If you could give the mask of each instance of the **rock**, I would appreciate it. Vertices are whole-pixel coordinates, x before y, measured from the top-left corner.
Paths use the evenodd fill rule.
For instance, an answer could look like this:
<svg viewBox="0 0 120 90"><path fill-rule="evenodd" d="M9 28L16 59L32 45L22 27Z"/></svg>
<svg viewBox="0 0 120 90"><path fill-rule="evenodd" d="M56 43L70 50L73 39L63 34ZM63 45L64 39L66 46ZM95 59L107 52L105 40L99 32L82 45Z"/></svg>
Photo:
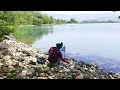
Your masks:
<svg viewBox="0 0 120 90"><path fill-rule="evenodd" d="M22 75L26 75L27 74L27 70L22 70Z"/></svg>
<svg viewBox="0 0 120 90"><path fill-rule="evenodd" d="M31 78L34 76L31 74L26 74L26 77Z"/></svg>
<svg viewBox="0 0 120 90"><path fill-rule="evenodd" d="M37 57L37 60L39 64L45 64L46 66L45 62L45 58L41 57Z"/></svg>
<svg viewBox="0 0 120 90"><path fill-rule="evenodd" d="M62 70L58 71L61 73L64 71Z"/></svg>
<svg viewBox="0 0 120 90"><path fill-rule="evenodd" d="M43 79L43 77L39 77L36 79Z"/></svg>
<svg viewBox="0 0 120 90"><path fill-rule="evenodd" d="M5 34L4 39L11 40L16 40L12 35L8 36L6 35Z"/></svg>
<svg viewBox="0 0 120 90"><path fill-rule="evenodd" d="M27 76L31 76L32 74L32 73L31 69L27 69L26 71L27 71L25 75Z"/></svg>
<svg viewBox="0 0 120 90"><path fill-rule="evenodd" d="M35 72L41 73L45 71L44 70L42 67L37 67L39 68L34 68Z"/></svg>
<svg viewBox="0 0 120 90"><path fill-rule="evenodd" d="M1 54L4 55L6 55L10 52L8 50L4 49L3 49Z"/></svg>
<svg viewBox="0 0 120 90"><path fill-rule="evenodd" d="M87 74L83 74L84 79L90 79L89 75Z"/></svg>
<svg viewBox="0 0 120 90"><path fill-rule="evenodd" d="M6 60L7 60L11 58L11 56L7 55L2 58Z"/></svg>
<svg viewBox="0 0 120 90"><path fill-rule="evenodd" d="M0 63L0 67L3 66L3 63Z"/></svg>
<svg viewBox="0 0 120 90"><path fill-rule="evenodd" d="M25 75L24 76L21 72L18 76L19 79L25 79L26 78Z"/></svg>
<svg viewBox="0 0 120 90"><path fill-rule="evenodd" d="M78 75L77 74L76 79L83 79L84 78L82 74Z"/></svg>
<svg viewBox="0 0 120 90"><path fill-rule="evenodd" d="M37 77L35 76L31 79L37 79Z"/></svg>
<svg viewBox="0 0 120 90"><path fill-rule="evenodd" d="M7 77L8 76L3 76L3 79L6 79Z"/></svg>
<svg viewBox="0 0 120 90"><path fill-rule="evenodd" d="M89 69L90 72L95 72L95 69Z"/></svg>
<svg viewBox="0 0 120 90"><path fill-rule="evenodd" d="M10 71L7 69L2 72L7 73Z"/></svg>
<svg viewBox="0 0 120 90"><path fill-rule="evenodd" d="M5 75L10 76L11 76L11 73L8 73Z"/></svg>
<svg viewBox="0 0 120 90"><path fill-rule="evenodd" d="M70 72L70 69L65 69L64 71L66 72Z"/></svg>
<svg viewBox="0 0 120 90"><path fill-rule="evenodd" d="M19 66L22 67L24 67L24 64L20 62L19 61Z"/></svg>
<svg viewBox="0 0 120 90"><path fill-rule="evenodd" d="M49 69L53 72L54 70L54 68Z"/></svg>
<svg viewBox="0 0 120 90"><path fill-rule="evenodd" d="M30 57L29 60L31 64L35 65L37 63L37 59L33 57Z"/></svg>
<svg viewBox="0 0 120 90"><path fill-rule="evenodd" d="M8 66L9 73L10 72L14 70L16 69L12 66Z"/></svg>
<svg viewBox="0 0 120 90"><path fill-rule="evenodd" d="M83 65L84 70L88 70L89 69L85 66L87 65Z"/></svg>
<svg viewBox="0 0 120 90"><path fill-rule="evenodd" d="M15 67L19 66L19 62L15 61L17 62L13 62L12 65L14 67Z"/></svg>
<svg viewBox="0 0 120 90"><path fill-rule="evenodd" d="M112 76L115 78L118 78L120 76L114 73L113 74Z"/></svg>
<svg viewBox="0 0 120 90"><path fill-rule="evenodd" d="M4 63L7 64L8 66L11 65L12 65L12 63L11 59L9 59Z"/></svg>
<svg viewBox="0 0 120 90"><path fill-rule="evenodd" d="M46 77L39 77L36 79L49 79Z"/></svg>
<svg viewBox="0 0 120 90"><path fill-rule="evenodd" d="M5 79L2 77L0 77L0 79Z"/></svg>
<svg viewBox="0 0 120 90"><path fill-rule="evenodd" d="M41 65L45 68L48 66L45 64Z"/></svg>
<svg viewBox="0 0 120 90"><path fill-rule="evenodd" d="M5 75L2 73L0 73L0 77L3 77Z"/></svg>
<svg viewBox="0 0 120 90"><path fill-rule="evenodd" d="M106 79L105 76L106 75L99 75L99 79Z"/></svg>
<svg viewBox="0 0 120 90"><path fill-rule="evenodd" d="M100 79L99 74L98 76L94 77L94 79Z"/></svg>
<svg viewBox="0 0 120 90"><path fill-rule="evenodd" d="M50 75L48 78L49 79L53 79Z"/></svg>
<svg viewBox="0 0 120 90"><path fill-rule="evenodd" d="M8 68L4 66L0 69L3 71L7 70Z"/></svg>
<svg viewBox="0 0 120 90"><path fill-rule="evenodd" d="M30 79L30 77L28 76L26 76L26 79Z"/></svg>
<svg viewBox="0 0 120 90"><path fill-rule="evenodd" d="M110 76L109 74L110 79L114 79L111 74Z"/></svg>
<svg viewBox="0 0 120 90"><path fill-rule="evenodd" d="M72 74L68 76L72 79L75 79L76 77L76 73L70 73Z"/></svg>
<svg viewBox="0 0 120 90"><path fill-rule="evenodd" d="M22 51L22 53L27 55L28 56L35 56L36 53L34 49L33 51L33 48L27 47L28 48L23 48Z"/></svg>
<svg viewBox="0 0 120 90"><path fill-rule="evenodd" d="M40 73L41 78L42 77L45 77L47 75L44 73Z"/></svg>
<svg viewBox="0 0 120 90"><path fill-rule="evenodd" d="M85 70L83 68L79 67L79 69L77 70L79 70L83 73L85 73Z"/></svg>
<svg viewBox="0 0 120 90"><path fill-rule="evenodd" d="M49 79L47 77L43 77L43 79Z"/></svg>

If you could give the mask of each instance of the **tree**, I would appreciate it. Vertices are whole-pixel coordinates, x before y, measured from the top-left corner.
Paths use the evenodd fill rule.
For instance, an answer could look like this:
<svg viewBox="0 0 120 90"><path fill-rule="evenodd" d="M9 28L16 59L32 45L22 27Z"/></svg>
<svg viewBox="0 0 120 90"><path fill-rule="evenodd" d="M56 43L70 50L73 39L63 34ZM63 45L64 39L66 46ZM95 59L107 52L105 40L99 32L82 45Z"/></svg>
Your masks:
<svg viewBox="0 0 120 90"><path fill-rule="evenodd" d="M4 37L5 35L9 35L15 31L16 27L15 20L15 16L13 12L11 11L0 11L0 42Z"/></svg>
<svg viewBox="0 0 120 90"><path fill-rule="evenodd" d="M68 23L77 23L77 21L73 18L71 18L69 22L68 20Z"/></svg>
<svg viewBox="0 0 120 90"><path fill-rule="evenodd" d="M38 12L34 11L31 13L33 13L33 17L38 18L42 18L42 14L41 13L37 11Z"/></svg>
<svg viewBox="0 0 120 90"><path fill-rule="evenodd" d="M120 19L120 16L117 18Z"/></svg>
<svg viewBox="0 0 120 90"><path fill-rule="evenodd" d="M56 23L55 19L51 16L50 15L50 20L49 24L55 24Z"/></svg>
<svg viewBox="0 0 120 90"><path fill-rule="evenodd" d="M43 23L42 19L38 18L33 18L33 25L39 25L43 24Z"/></svg>
<svg viewBox="0 0 120 90"><path fill-rule="evenodd" d="M49 24L50 22L50 18L47 16L49 15L43 14L42 17L43 24Z"/></svg>

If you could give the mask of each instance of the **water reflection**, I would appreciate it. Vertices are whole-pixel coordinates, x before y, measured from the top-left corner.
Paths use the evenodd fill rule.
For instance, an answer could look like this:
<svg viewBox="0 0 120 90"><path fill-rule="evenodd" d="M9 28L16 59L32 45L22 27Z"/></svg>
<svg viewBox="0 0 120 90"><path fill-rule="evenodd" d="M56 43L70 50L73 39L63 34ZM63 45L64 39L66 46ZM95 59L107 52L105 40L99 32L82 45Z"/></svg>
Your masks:
<svg viewBox="0 0 120 90"><path fill-rule="evenodd" d="M35 27L31 26L26 26L28 27L19 27L15 33L13 35L18 41L29 44L33 44L36 40L40 39L44 36L49 35L47 34L53 33L53 27L51 26L33 26Z"/></svg>

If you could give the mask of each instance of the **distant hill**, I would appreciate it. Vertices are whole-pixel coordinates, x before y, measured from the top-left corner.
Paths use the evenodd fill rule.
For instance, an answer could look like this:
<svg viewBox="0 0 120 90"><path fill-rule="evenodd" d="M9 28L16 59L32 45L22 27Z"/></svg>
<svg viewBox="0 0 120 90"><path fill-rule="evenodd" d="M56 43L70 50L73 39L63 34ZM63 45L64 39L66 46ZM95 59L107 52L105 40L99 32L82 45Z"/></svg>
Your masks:
<svg viewBox="0 0 120 90"><path fill-rule="evenodd" d="M84 20L79 23L120 23L120 22L111 20L104 21L94 20Z"/></svg>
<svg viewBox="0 0 120 90"><path fill-rule="evenodd" d="M115 21L120 22L120 19L118 19L119 15L119 14L112 13L98 14L75 14L71 15L59 14L54 14L50 13L47 15L52 16L56 19L60 19L69 20L72 18L75 18L75 20L80 22L84 20L93 20L106 21Z"/></svg>

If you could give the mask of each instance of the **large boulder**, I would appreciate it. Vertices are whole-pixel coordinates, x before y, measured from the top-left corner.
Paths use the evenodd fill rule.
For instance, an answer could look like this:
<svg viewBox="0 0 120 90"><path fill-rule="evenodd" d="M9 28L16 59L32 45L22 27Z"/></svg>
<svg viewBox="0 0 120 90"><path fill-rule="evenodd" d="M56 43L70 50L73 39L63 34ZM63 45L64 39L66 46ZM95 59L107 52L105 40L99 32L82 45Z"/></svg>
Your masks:
<svg viewBox="0 0 120 90"><path fill-rule="evenodd" d="M30 64L34 64L34 66L37 62L37 58L35 57L31 57L28 59L30 62Z"/></svg>

